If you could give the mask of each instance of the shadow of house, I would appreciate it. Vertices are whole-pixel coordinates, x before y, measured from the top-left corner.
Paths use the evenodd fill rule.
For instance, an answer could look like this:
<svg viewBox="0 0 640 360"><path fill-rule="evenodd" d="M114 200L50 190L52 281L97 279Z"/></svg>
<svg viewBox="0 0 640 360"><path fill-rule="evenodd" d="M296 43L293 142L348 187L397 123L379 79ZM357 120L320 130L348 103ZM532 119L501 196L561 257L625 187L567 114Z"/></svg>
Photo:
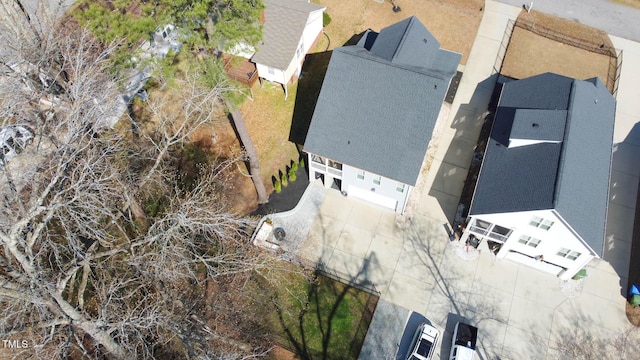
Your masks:
<svg viewBox="0 0 640 360"><path fill-rule="evenodd" d="M333 51L327 51L323 52L308 54L305 59L302 69L301 76L298 81L298 85L289 137L289 141L295 143L300 151L306 139L307 134L324 79L331 57Z"/></svg>
<svg viewBox="0 0 640 360"><path fill-rule="evenodd" d="M444 155L435 177L434 183L430 190L429 195L433 196L439 203L450 224L456 224L457 204L463 200L459 197L465 185L465 178L474 158L474 154L483 151L477 147L479 137L484 124L488 109L496 87L498 75L495 74L477 84L476 88L468 103L460 105L452 122L450 128L455 131L454 137Z"/></svg>
<svg viewBox="0 0 640 360"><path fill-rule="evenodd" d="M603 259L609 262L620 278L621 295L626 297L628 286L632 284L640 285L640 266L634 263L633 259L640 259L640 244L637 240L640 236L640 185L637 181L640 176L640 164L638 160L640 156L640 123L636 123L623 141L615 144L613 148L612 169L610 184L609 203ZM631 206L634 199L636 206Z"/></svg>

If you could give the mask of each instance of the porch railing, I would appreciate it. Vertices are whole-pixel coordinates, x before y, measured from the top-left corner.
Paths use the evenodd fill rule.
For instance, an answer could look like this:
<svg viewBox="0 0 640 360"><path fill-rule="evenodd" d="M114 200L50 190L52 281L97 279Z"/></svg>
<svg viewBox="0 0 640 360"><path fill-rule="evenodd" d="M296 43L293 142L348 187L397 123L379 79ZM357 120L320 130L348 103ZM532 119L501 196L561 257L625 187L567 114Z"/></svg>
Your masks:
<svg viewBox="0 0 640 360"><path fill-rule="evenodd" d="M476 235L484 237L488 237L492 239L497 240L501 242L505 242L509 237L512 231L510 231L507 235L489 231L491 227L487 228L480 227L475 225L470 225L468 229L468 230Z"/></svg>

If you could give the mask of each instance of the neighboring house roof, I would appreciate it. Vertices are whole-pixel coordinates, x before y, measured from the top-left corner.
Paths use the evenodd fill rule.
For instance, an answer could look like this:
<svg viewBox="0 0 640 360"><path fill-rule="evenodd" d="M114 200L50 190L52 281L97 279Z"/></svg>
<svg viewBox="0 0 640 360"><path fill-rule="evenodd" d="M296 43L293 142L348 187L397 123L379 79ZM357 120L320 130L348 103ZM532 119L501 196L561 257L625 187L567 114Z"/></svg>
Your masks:
<svg viewBox="0 0 640 360"><path fill-rule="evenodd" d="M336 48L333 52L318 99L304 145L306 151L408 184L415 185L432 133L452 76L455 72L461 55L440 49L440 45L416 17L411 17L377 32L367 32L357 45Z"/></svg>
<svg viewBox="0 0 640 360"><path fill-rule="evenodd" d="M263 28L263 40L258 46L257 52L253 56L251 61L285 71L294 57L299 43L302 36L310 14L315 11L327 9L327 7L298 0L264 0L265 10L264 9L265 22Z"/></svg>
<svg viewBox="0 0 640 360"><path fill-rule="evenodd" d="M549 73L508 83L504 85L483 162L469 215L549 209L553 209L597 252L602 251L607 210L615 112L615 100L601 81L596 78L583 81ZM508 147L513 138L538 140L529 145Z"/></svg>

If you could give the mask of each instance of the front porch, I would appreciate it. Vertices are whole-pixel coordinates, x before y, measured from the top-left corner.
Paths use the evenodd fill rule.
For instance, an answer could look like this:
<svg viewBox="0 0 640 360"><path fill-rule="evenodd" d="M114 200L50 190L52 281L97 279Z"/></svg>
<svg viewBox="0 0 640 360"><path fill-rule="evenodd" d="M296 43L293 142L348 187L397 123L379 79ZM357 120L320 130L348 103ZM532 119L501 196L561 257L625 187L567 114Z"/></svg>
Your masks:
<svg viewBox="0 0 640 360"><path fill-rule="evenodd" d="M514 230L505 227L472 217L468 224L461 240L467 241L471 234L480 239L487 238L499 244L504 244L507 240Z"/></svg>
<svg viewBox="0 0 640 360"><path fill-rule="evenodd" d="M311 181L317 178L321 175L324 179L323 183L326 188L330 188L334 182L334 180L342 181L342 164L332 160L310 153L308 155L309 177Z"/></svg>
<svg viewBox="0 0 640 360"><path fill-rule="evenodd" d="M472 216L468 221L466 228L463 228L463 234L460 240L462 244L466 244L480 250L487 250L499 259L506 259L520 263L525 265L554 275L562 280L566 280L572 277L590 261L592 257L590 257L567 267L567 264L557 262L554 258L556 250L552 250L535 246L528 247L524 245L520 232L516 232L514 228L509 228L484 220L476 218Z"/></svg>

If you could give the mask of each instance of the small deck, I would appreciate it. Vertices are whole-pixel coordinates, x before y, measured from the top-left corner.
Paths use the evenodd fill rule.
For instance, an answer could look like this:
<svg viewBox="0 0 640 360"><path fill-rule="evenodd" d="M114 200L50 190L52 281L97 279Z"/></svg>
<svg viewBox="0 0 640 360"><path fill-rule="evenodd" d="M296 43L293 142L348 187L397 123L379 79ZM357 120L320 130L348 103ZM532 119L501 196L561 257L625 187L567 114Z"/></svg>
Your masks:
<svg viewBox="0 0 640 360"><path fill-rule="evenodd" d="M256 65L249 60L241 57L233 56L225 54L223 57L225 65L225 70L230 78L250 87L252 87L257 80L258 76Z"/></svg>

